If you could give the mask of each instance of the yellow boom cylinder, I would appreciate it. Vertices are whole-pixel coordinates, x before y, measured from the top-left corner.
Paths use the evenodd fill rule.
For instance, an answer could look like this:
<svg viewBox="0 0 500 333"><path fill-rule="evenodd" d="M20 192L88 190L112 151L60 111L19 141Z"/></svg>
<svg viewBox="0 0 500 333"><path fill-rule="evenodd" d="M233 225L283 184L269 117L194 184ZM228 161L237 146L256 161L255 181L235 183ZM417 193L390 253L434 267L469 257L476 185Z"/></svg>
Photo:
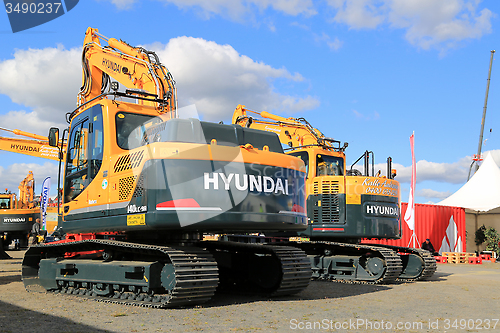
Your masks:
<svg viewBox="0 0 500 333"><path fill-rule="evenodd" d="M111 47L116 49L128 55L141 59L146 60L146 56L136 48L134 48L130 46L125 43L114 38L110 38L108 41L108 45Z"/></svg>
<svg viewBox="0 0 500 333"><path fill-rule="evenodd" d="M11 132L17 135L34 138L34 139L46 141L49 139L45 136L38 135L36 134L30 133L16 129L15 129Z"/></svg>
<svg viewBox="0 0 500 333"><path fill-rule="evenodd" d="M281 121L286 122L291 120L289 119L275 115L269 113L265 111L264 111L259 114L262 116L262 117L278 121Z"/></svg>

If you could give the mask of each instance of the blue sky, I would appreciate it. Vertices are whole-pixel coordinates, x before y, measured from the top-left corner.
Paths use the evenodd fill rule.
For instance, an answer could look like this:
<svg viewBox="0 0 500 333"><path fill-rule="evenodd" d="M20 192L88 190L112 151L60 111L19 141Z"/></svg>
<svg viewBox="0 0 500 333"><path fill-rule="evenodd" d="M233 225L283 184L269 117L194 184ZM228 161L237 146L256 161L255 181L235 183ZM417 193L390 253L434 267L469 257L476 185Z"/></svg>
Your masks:
<svg viewBox="0 0 500 333"><path fill-rule="evenodd" d="M195 105L201 118L205 120L229 122L235 107L240 103L252 110L267 111L287 117L304 117L327 136L349 143L346 153L349 165L366 150L374 151L377 168L385 172L385 159L391 155L401 183L402 201L408 201L411 160L409 137L414 131L417 174L416 203L439 202L460 188L466 181L472 154L477 152L491 49L499 48L500 2L468 0L320 0L84 0L68 13L52 21L22 32L12 33L6 12L0 16L0 127L15 128L46 135L50 126L65 127L64 114L74 109L81 80L81 48L86 27L98 28L103 35L124 40L132 45L142 45L157 52L176 80L180 106ZM14 190L29 170L33 170L39 188L45 176L57 177L57 165L51 162L0 151L0 186ZM500 87L499 64L494 59L485 126L483 152L490 151L500 166Z"/></svg>

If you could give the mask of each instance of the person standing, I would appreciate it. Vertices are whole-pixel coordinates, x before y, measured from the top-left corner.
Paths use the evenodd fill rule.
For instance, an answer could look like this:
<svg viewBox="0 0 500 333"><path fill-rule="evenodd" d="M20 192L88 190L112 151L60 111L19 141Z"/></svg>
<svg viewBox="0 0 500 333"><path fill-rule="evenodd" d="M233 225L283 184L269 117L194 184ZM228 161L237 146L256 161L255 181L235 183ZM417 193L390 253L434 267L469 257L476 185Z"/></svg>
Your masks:
<svg viewBox="0 0 500 333"><path fill-rule="evenodd" d="M33 222L32 228L30 234L29 244L34 245L38 244L38 237L40 233L40 220L38 217L34 223Z"/></svg>

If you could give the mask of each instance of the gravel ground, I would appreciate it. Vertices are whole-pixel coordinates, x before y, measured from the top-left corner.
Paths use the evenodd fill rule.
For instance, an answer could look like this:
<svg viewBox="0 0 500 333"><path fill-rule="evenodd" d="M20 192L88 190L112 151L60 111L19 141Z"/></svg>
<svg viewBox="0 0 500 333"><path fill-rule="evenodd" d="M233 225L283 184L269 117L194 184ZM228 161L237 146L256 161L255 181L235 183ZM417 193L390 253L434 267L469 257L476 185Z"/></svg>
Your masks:
<svg viewBox="0 0 500 333"><path fill-rule="evenodd" d="M314 281L302 292L293 296L269 299L258 297L218 294L210 301L202 306L183 309L153 309L96 302L71 296L51 295L43 293L26 293L21 280L21 263L24 252L8 251L13 259L0 260L0 332L194 332L198 331L213 332L291 332L295 331L346 332L500 332L500 292L500 263L485 262L481 265L458 264L438 264L438 270L430 281L387 285L359 285Z"/></svg>

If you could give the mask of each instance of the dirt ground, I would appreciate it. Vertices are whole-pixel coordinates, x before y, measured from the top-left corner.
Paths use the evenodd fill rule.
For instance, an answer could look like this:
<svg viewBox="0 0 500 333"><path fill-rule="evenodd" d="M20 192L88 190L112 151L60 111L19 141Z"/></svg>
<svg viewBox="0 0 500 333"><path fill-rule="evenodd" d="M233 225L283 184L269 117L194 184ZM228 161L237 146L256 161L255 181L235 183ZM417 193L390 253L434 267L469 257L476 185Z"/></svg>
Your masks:
<svg viewBox="0 0 500 333"><path fill-rule="evenodd" d="M429 281L388 285L361 285L314 281L303 291L297 295L273 299L247 296L217 294L212 300L202 306L182 309L153 309L97 302L72 296L52 295L41 293L26 293L21 280L21 262L24 251L8 251L12 259L0 260L0 332L194 332L198 331L211 332L292 332L296 331L323 332L500 332L500 263L485 262L481 265L458 264L438 264L438 271Z"/></svg>

